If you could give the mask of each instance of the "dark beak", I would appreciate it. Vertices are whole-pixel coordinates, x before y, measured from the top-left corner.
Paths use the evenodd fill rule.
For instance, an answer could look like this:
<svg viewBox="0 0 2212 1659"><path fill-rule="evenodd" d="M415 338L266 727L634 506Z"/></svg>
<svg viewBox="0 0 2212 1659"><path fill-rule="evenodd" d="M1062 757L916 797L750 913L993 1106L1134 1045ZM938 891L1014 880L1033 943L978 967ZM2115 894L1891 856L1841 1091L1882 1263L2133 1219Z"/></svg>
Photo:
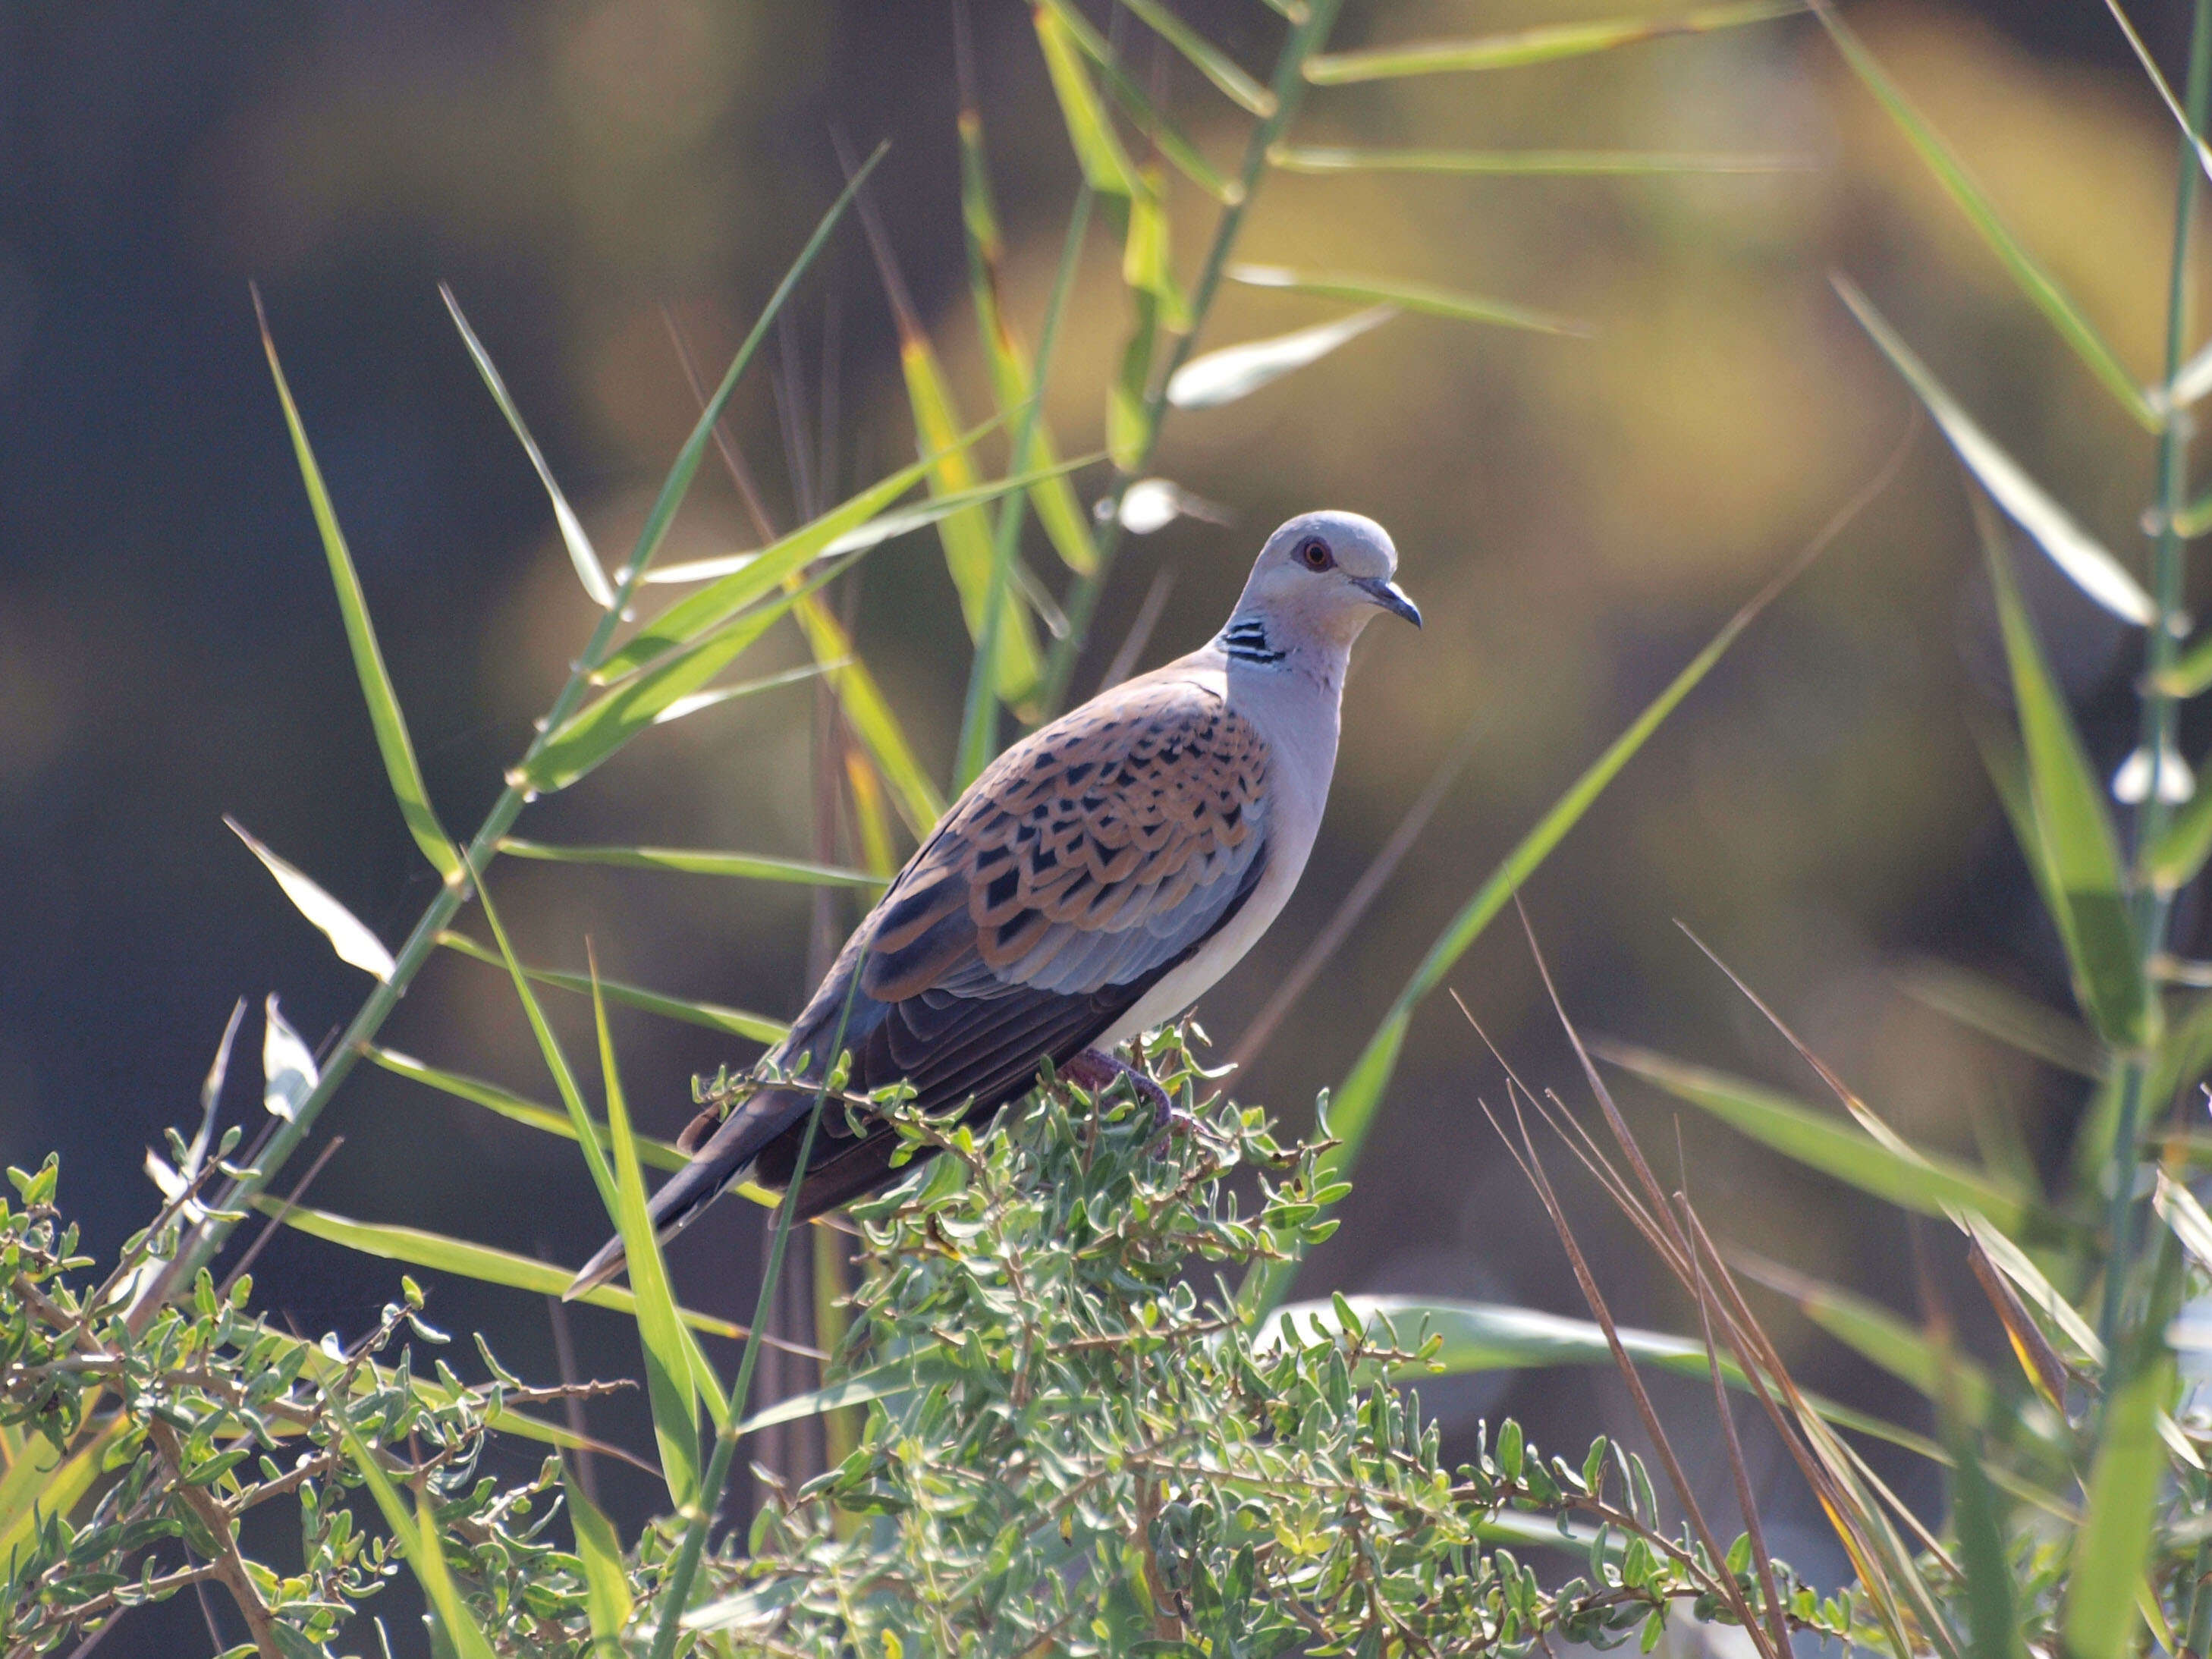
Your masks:
<svg viewBox="0 0 2212 1659"><path fill-rule="evenodd" d="M1353 578L1353 584L1366 592L1376 605L1411 623L1418 629L1422 626L1422 617L1418 606L1394 581L1379 578Z"/></svg>

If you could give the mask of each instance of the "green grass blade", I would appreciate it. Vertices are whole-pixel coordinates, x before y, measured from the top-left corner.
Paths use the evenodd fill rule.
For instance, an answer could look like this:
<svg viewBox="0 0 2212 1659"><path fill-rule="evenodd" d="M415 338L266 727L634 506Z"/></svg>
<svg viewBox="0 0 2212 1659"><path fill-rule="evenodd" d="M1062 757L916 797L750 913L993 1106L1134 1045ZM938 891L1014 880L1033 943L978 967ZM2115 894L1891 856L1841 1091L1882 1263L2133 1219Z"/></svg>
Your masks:
<svg viewBox="0 0 2212 1659"><path fill-rule="evenodd" d="M619 1652L621 1634L635 1610L619 1539L607 1516L594 1504L571 1473L565 1459L562 1468L563 1490L586 1588L586 1603L587 1621L595 1644L605 1644Z"/></svg>
<svg viewBox="0 0 2212 1659"><path fill-rule="evenodd" d="M736 1431L739 1438L767 1428L884 1398L928 1384L949 1371L925 1358L905 1357L878 1364L826 1387L786 1399L745 1418Z"/></svg>
<svg viewBox="0 0 2212 1659"><path fill-rule="evenodd" d="M614 1179L574 1072L531 987L531 975L516 957L480 874L474 880L481 906L494 935L495 950L489 951L459 934L441 933L438 941L507 971L538 1047L574 1129L595 1188L610 1213L614 1206Z"/></svg>
<svg viewBox="0 0 2212 1659"><path fill-rule="evenodd" d="M1789 15L1807 9L1805 0L1750 0L1749 3L1715 5L1670 18L1633 18L1538 26L1517 31L1468 40L1411 43L1315 56L1305 62L1305 78L1315 84L1329 85L1435 73L1492 70L1556 61L1675 34L1711 32Z"/></svg>
<svg viewBox="0 0 2212 1659"><path fill-rule="evenodd" d="M604 978L600 982L606 999L641 1011L768 1044L779 1041L787 1029L784 1024L763 1016L715 1004L685 1000ZM526 980L588 997L593 981L588 975L535 968L517 968ZM438 935L436 944L491 966L503 966L507 958L464 934L447 929ZM588 1114L582 1114L581 1121L589 1123Z"/></svg>
<svg viewBox="0 0 2212 1659"><path fill-rule="evenodd" d="M1285 172L1317 175L1387 173L1515 177L1592 177L1772 173L1810 170L1814 163L1793 155L1705 152L1515 149L1486 151L1358 148L1331 146L1283 146L1270 153L1270 163Z"/></svg>
<svg viewBox="0 0 2212 1659"><path fill-rule="evenodd" d="M2171 895L2194 880L2212 854L2212 787L2201 784L2195 795L2180 807L2142 849L2140 857L2146 878L2158 891Z"/></svg>
<svg viewBox="0 0 2212 1659"><path fill-rule="evenodd" d="M1500 301L1421 283L1339 273L1309 273L1277 266L1240 264L1228 267L1230 279L1249 286L1263 287L1365 305L1382 305L1455 320L1504 325L1556 335L1586 337L1593 331L1575 320Z"/></svg>
<svg viewBox="0 0 2212 1659"><path fill-rule="evenodd" d="M2051 1237L2059 1221L2022 1194L1981 1172L1951 1160L1923 1152L1907 1156L1882 1145L1854 1123L1734 1077L1633 1047L1610 1044L1599 1051L1603 1058L1683 1101L1695 1105L1777 1152L1859 1190L1923 1214L1943 1218L1952 1208L1979 1213L2009 1237Z"/></svg>
<svg viewBox="0 0 2212 1659"><path fill-rule="evenodd" d="M921 767L890 702L863 660L856 656L842 623L818 599L809 594L796 606L796 618L818 661L842 661L843 665L825 672L843 714L882 779L904 822L917 839L927 836L944 813L946 803L927 772ZM855 792L865 824L868 822L864 787L856 781ZM872 836L872 843L884 840L878 831Z"/></svg>
<svg viewBox="0 0 2212 1659"><path fill-rule="evenodd" d="M1158 330L1158 307L1156 296L1143 289L1132 289L1130 295L1133 313L1132 329L1122 349L1117 371L1107 389L1105 428L1108 453L1119 473L1127 476L1139 471L1155 425L1148 402Z"/></svg>
<svg viewBox="0 0 2212 1659"><path fill-rule="evenodd" d="M2162 1352L2135 1370L2107 1399L2103 1431L2090 1474L2086 1515L2075 1543L2062 1620L2067 1652L2081 1659L2121 1659L2133 1651L2137 1595L2148 1561L2167 1461L2158 1423L2174 1387L2172 1355Z"/></svg>
<svg viewBox="0 0 2212 1659"><path fill-rule="evenodd" d="M586 532L558 484L496 368L465 317L450 287L441 283L439 291L471 358L493 398L526 453L547 494L562 542L586 593L603 610L613 609L617 599Z"/></svg>
<svg viewBox="0 0 2212 1659"><path fill-rule="evenodd" d="M362 1049L363 1057L386 1071L452 1097L482 1107L501 1116L540 1132L574 1141L577 1129L567 1114L527 1100L486 1081L434 1067L409 1054L370 1043ZM640 1159L657 1168L672 1171L682 1169L690 1160L670 1143L640 1136L635 1138ZM593 1122L593 1133L603 1147L611 1146L609 1132L604 1122Z"/></svg>
<svg viewBox="0 0 2212 1659"><path fill-rule="evenodd" d="M2192 698L2212 688L2212 631L2209 631L2153 681L2157 689L2176 697ZM2204 529L2212 529L2212 514L2208 514L2205 525L2185 531L2184 534L2201 534Z"/></svg>
<svg viewBox="0 0 2212 1659"><path fill-rule="evenodd" d="M1929 410L1961 460L1999 506L2035 540L2062 572L2087 595L2117 617L2139 626L2149 626L2157 612L2154 603L2139 581L1979 428L1856 285L1839 275L1831 278L1840 296Z"/></svg>
<svg viewBox="0 0 2212 1659"><path fill-rule="evenodd" d="M2103 793L2067 706L2048 668L2036 631L2015 583L2008 555L1990 515L1977 496L1975 503L2000 619L2027 763L2027 779L2038 834L2062 905L2057 921L2083 1011L2107 1042L2122 1048L2146 1045L2153 1037L2159 1011L2144 975L2128 901L2117 836L2106 810Z"/></svg>
<svg viewBox="0 0 2212 1659"><path fill-rule="evenodd" d="M1280 335L1214 350L1188 361L1170 380L1166 391L1168 404L1180 410L1200 410L1222 406L1242 398L1279 379L1325 356L1399 314L1394 306L1377 305L1352 314Z"/></svg>
<svg viewBox="0 0 2212 1659"><path fill-rule="evenodd" d="M1738 637L1826 544L1823 537L1730 617L1706 646L1581 775L1492 872L1434 942L1377 1026L1328 1109L1328 1129L1340 1144L1320 1159L1319 1182L1333 1182L1354 1168L1395 1068L1415 1008L1437 988L1459 959L1653 733L1720 660ZM1249 1315L1263 1315L1287 1292L1293 1270L1281 1263L1253 1268L1240 1288L1239 1304Z"/></svg>
<svg viewBox="0 0 2212 1659"><path fill-rule="evenodd" d="M730 621L695 644L686 645L605 693L550 733L511 778L539 793L564 789L607 761L647 729L665 722L671 710L702 692L708 683L753 646L794 606L798 595L787 591ZM826 567L811 578L802 592L813 592L847 567L842 562Z"/></svg>
<svg viewBox="0 0 2212 1659"><path fill-rule="evenodd" d="M70 1515L100 1477L107 1456L131 1424L127 1416L118 1413L111 1423L66 1453L43 1435L32 1437L0 1480L0 1568L12 1575L27 1545L33 1543L45 1516Z"/></svg>
<svg viewBox="0 0 2212 1659"><path fill-rule="evenodd" d="M392 957L376 935L316 882L276 854L226 814L223 821L271 874L289 899L307 921L323 933L341 960L388 983L397 966Z"/></svg>
<svg viewBox="0 0 2212 1659"><path fill-rule="evenodd" d="M2042 1313L2066 1337L2081 1359L2101 1369L2106 1352L2087 1321L2057 1290L2022 1250L1982 1217L1968 1212L1954 1213L1952 1219L1979 1243L1990 1260L2020 1291L2029 1306Z"/></svg>
<svg viewBox="0 0 2212 1659"><path fill-rule="evenodd" d="M974 464L957 438L961 422L951 387L932 343L918 326L901 329L900 361L914 422L923 448L937 453L927 467L933 496L968 498L981 487ZM971 641L981 643L992 583L993 553L990 524L980 504L946 514L936 526L948 569L955 585ZM1024 702L1035 690L1043 668L1030 615L1010 585L1001 590L996 630L995 678L999 697L1010 704Z"/></svg>
<svg viewBox="0 0 2212 1659"><path fill-rule="evenodd" d="M298 1206L289 1206L263 1194L255 1200L256 1207L302 1233L362 1254L499 1286L537 1294L559 1296L574 1279L574 1270L514 1253L409 1226L360 1221L337 1213ZM630 1287L604 1284L577 1299L582 1303L635 1316L638 1299ZM679 1309L677 1316L688 1327L728 1340L743 1340L745 1328L714 1315Z"/></svg>
<svg viewBox="0 0 2212 1659"><path fill-rule="evenodd" d="M1951 1479L1952 1511L1965 1583L1966 1613L1970 1633L1969 1659L2022 1659L2027 1651L2019 1626L2015 1588L1995 1490L1974 1453L1974 1435L1956 1420L1956 1413L1946 1411L1945 1418L1954 1455Z"/></svg>
<svg viewBox="0 0 2212 1659"><path fill-rule="evenodd" d="M999 412L1006 419L1031 402L1035 389L1030 363L1024 346L1006 319L1001 296L1004 249L984 152L981 112L963 106L958 122L962 149L963 222L969 269L971 296ZM1096 569L1098 557L1088 517L1067 478L1056 477L1030 488L1030 505L1065 566L1080 575ZM1048 469L1056 465L1058 451L1041 406L1030 412L1030 460Z"/></svg>
<svg viewBox="0 0 2212 1659"><path fill-rule="evenodd" d="M510 856L547 861L674 872L814 886L876 891L884 885L880 879L865 872L756 854L646 847L550 844L507 837L497 842L498 851Z"/></svg>
<svg viewBox="0 0 2212 1659"><path fill-rule="evenodd" d="M605 686L699 641L823 556L839 537L874 520L927 475L936 457L931 456L903 467L764 548L744 565L683 599L641 627L593 672L593 682ZM984 428L954 441L971 443Z"/></svg>
<svg viewBox="0 0 2212 1659"><path fill-rule="evenodd" d="M614 1156L616 1179L613 1218L624 1244L628 1279L636 1297L635 1315L644 1358L647 1391L662 1468L672 1504L681 1512L697 1501L703 1469L698 1436L698 1404L689 1352L680 1333L680 1318L655 1227L649 1214L641 1169L636 1155L603 997L594 969L592 978L593 1010Z"/></svg>
<svg viewBox="0 0 2212 1659"><path fill-rule="evenodd" d="M1032 8L1035 28L1074 154L1086 181L1094 191L1127 198L1138 188L1136 172L1103 110L1066 20L1067 0L1041 0Z"/></svg>
<svg viewBox="0 0 2212 1659"><path fill-rule="evenodd" d="M652 564L692 483L724 410L740 378L775 319L888 146L880 146L852 175L778 285L701 412L642 525L629 568L641 573Z"/></svg>
<svg viewBox="0 0 2212 1659"><path fill-rule="evenodd" d="M444 830L428 796L402 711L368 614L364 594L321 474L278 359L257 289L253 299L262 340L332 579L349 644L386 774L404 822L428 861L448 883L458 883L465 874L461 856Z"/></svg>
<svg viewBox="0 0 2212 1659"><path fill-rule="evenodd" d="M1813 1323L1874 1364L1940 1405L1948 1389L1962 1412L1984 1420L1996 1395L1989 1375L1977 1362L1955 1352L1944 1352L1919 1329L1866 1297L1771 1263L1749 1260L1738 1262L1741 1271L1787 1298Z"/></svg>
<svg viewBox="0 0 2212 1659"><path fill-rule="evenodd" d="M1887 110L1928 168L2021 289L2120 404L2147 431L2158 432L2164 419L2089 319L2011 233L1978 185L1855 33L1835 14L1826 0L1815 0L1813 9L1856 75Z"/></svg>
<svg viewBox="0 0 2212 1659"><path fill-rule="evenodd" d="M1243 186L1219 173L1184 132L1121 66L1104 37L1066 0L1047 0L1066 35L1096 67L1109 94L1135 127L1157 146L1162 157L1217 202L1226 206L1243 200Z"/></svg>
<svg viewBox="0 0 2212 1659"><path fill-rule="evenodd" d="M2100 1080L2107 1069L2105 1052L2093 1033L2069 1016L2026 996L1990 977L1930 958L1914 963L1896 977L1900 989L1916 1001L2011 1048L2090 1080Z"/></svg>
<svg viewBox="0 0 2212 1659"><path fill-rule="evenodd" d="M452 1578L428 1500L418 1493L413 1514L399 1497L377 1459L341 1414L341 1434L347 1451L408 1560L454 1659L497 1659L488 1639L469 1613Z"/></svg>
<svg viewBox="0 0 2212 1659"><path fill-rule="evenodd" d="M1126 9L1159 35L1227 98L1254 116L1264 118L1274 114L1278 103L1273 94L1158 0L1121 0Z"/></svg>

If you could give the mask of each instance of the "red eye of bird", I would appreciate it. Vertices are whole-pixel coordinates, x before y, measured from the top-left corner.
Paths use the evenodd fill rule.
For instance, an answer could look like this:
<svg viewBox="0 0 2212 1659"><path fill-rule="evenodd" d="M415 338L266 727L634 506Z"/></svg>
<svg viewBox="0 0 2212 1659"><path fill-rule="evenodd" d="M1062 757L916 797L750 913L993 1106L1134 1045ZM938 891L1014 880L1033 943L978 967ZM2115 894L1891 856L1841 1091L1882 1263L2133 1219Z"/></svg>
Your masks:
<svg viewBox="0 0 2212 1659"><path fill-rule="evenodd" d="M1305 543L1299 550L1299 556L1305 566L1311 570L1322 571L1331 568L1334 562L1330 550L1325 541L1315 539Z"/></svg>

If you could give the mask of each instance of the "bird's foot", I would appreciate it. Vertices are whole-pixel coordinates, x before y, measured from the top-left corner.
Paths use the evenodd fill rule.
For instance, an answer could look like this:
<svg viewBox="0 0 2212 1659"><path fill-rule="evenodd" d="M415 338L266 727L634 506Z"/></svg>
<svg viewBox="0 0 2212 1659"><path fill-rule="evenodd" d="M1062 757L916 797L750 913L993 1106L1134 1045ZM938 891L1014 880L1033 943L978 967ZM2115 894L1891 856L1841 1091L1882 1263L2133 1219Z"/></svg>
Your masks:
<svg viewBox="0 0 2212 1659"><path fill-rule="evenodd" d="M1142 1070L1112 1054L1087 1048L1076 1055L1060 1069L1060 1074L1098 1097L1117 1080L1127 1082L1134 1096L1152 1106L1157 1127L1164 1130L1175 1121L1177 1115L1167 1092Z"/></svg>

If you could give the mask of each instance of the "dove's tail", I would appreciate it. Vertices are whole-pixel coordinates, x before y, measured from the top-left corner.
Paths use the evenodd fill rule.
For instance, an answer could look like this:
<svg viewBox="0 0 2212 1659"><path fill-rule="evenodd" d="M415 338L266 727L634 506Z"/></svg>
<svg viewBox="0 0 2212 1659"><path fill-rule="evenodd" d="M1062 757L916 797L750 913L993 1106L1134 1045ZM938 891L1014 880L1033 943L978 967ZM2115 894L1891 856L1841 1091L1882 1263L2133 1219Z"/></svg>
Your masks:
<svg viewBox="0 0 2212 1659"><path fill-rule="evenodd" d="M726 1188L747 1177L761 1151L811 1107L813 1091L767 1090L747 1099L699 1150L691 1161L654 1194L648 1205L648 1215L663 1245L693 1222ZM574 1300L610 1279L625 1266L625 1248L620 1236L610 1239L580 1271L562 1294L564 1300Z"/></svg>

